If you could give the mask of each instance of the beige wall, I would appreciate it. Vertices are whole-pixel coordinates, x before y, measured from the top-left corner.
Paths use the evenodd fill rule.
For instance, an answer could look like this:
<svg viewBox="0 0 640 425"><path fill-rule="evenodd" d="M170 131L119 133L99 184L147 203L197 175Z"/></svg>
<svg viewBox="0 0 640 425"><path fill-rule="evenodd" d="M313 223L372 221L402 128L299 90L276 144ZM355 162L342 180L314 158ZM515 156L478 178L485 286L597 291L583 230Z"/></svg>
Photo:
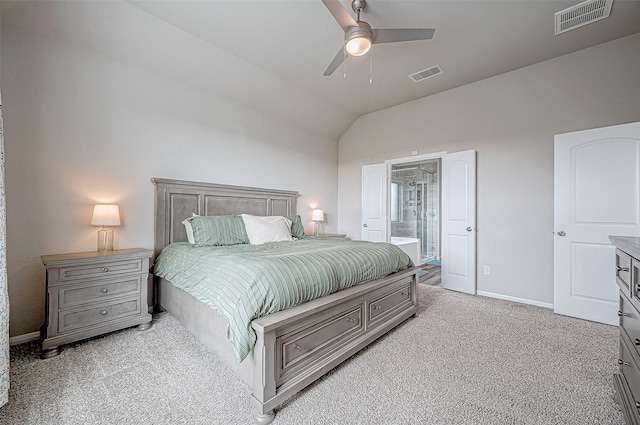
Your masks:
<svg viewBox="0 0 640 425"><path fill-rule="evenodd" d="M360 117L339 141L339 231L358 238L360 234L360 190L362 165L383 162L387 159L410 156L417 149L420 154L443 151L477 150L477 291L542 303L553 303L553 142L555 134L631 122L640 120L640 35L631 36L379 112ZM482 275L482 265L491 265L491 276Z"/></svg>
<svg viewBox="0 0 640 425"><path fill-rule="evenodd" d="M301 128L277 116L219 97L177 81L66 42L59 41L2 24L2 81L6 154L8 273L11 308L11 337L37 331L42 322L44 309L44 269L39 256L46 254L95 250L97 229L89 225L94 202L112 202L120 205L123 225L115 229L116 248L153 247L153 187L149 178L159 177L293 190L299 190L298 211L309 232L313 231L310 209L318 205L327 211L326 231L337 231L337 140Z"/></svg>

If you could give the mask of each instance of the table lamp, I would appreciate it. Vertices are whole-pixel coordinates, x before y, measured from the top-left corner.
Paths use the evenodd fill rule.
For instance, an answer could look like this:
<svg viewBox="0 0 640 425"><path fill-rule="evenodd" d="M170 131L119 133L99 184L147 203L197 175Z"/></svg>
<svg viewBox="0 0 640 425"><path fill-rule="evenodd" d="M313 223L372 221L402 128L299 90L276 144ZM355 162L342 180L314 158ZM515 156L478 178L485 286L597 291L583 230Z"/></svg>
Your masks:
<svg viewBox="0 0 640 425"><path fill-rule="evenodd" d="M94 207L91 225L103 227L97 232L98 240L98 251L109 251L113 250L114 232L109 226L120 226L120 220L119 209L118 205L96 204Z"/></svg>
<svg viewBox="0 0 640 425"><path fill-rule="evenodd" d="M324 213L322 209L314 209L312 213L312 219L315 223L315 230L314 235L317 236L319 235L319 222L323 222L324 220Z"/></svg>

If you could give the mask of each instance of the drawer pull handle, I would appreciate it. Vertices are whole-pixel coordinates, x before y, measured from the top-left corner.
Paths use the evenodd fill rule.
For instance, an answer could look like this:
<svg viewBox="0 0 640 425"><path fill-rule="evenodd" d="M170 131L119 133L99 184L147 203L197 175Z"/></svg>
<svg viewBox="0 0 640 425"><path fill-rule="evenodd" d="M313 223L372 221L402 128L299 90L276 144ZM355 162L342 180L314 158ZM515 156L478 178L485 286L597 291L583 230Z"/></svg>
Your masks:
<svg viewBox="0 0 640 425"><path fill-rule="evenodd" d="M381 308L381 306L379 305L377 305L373 308L376 310L380 310Z"/></svg>
<svg viewBox="0 0 640 425"><path fill-rule="evenodd" d="M636 401L635 404L636 408L639 408L640 410L640 401Z"/></svg>
<svg viewBox="0 0 640 425"><path fill-rule="evenodd" d="M619 273L620 271L625 272L629 272L629 268L627 267L623 267L625 268L618 266L617 265L616 269Z"/></svg>
<svg viewBox="0 0 640 425"><path fill-rule="evenodd" d="M404 296L408 296L409 295L407 291L403 291L401 294Z"/></svg>
<svg viewBox="0 0 640 425"><path fill-rule="evenodd" d="M618 359L618 363L619 365L623 365L625 366L629 364L621 359Z"/></svg>
<svg viewBox="0 0 640 425"><path fill-rule="evenodd" d="M294 344L294 348L299 351L302 352L304 348L303 346L296 344Z"/></svg>
<svg viewBox="0 0 640 425"><path fill-rule="evenodd" d="M103 293L107 293L108 291L108 289L106 288L101 288L101 292Z"/></svg>
<svg viewBox="0 0 640 425"><path fill-rule="evenodd" d="M103 267L102 270L104 272L108 272L109 270L109 268L105 267Z"/></svg>
<svg viewBox="0 0 640 425"><path fill-rule="evenodd" d="M347 320L349 323L355 323L355 319L350 317L348 317Z"/></svg>
<svg viewBox="0 0 640 425"><path fill-rule="evenodd" d="M636 345L640 345L640 339L636 338L634 340L634 344Z"/></svg>
<svg viewBox="0 0 640 425"><path fill-rule="evenodd" d="M621 317L627 317L628 315L628 313L625 313L621 311L618 311L618 316Z"/></svg>
<svg viewBox="0 0 640 425"><path fill-rule="evenodd" d="M107 310L103 310L99 313L102 315L107 315L108 311L107 313Z"/></svg>

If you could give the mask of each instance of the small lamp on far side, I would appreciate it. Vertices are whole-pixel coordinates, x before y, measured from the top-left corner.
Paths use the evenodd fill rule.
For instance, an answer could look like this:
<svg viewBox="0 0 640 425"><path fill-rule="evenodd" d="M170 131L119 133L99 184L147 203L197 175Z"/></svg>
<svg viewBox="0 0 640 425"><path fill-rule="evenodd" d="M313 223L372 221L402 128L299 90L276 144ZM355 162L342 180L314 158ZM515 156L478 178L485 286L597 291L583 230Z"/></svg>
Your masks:
<svg viewBox="0 0 640 425"><path fill-rule="evenodd" d="M312 219L315 223L315 230L314 235L317 236L319 235L319 222L323 222L324 220L324 213L322 209L314 209L312 213Z"/></svg>
<svg viewBox="0 0 640 425"><path fill-rule="evenodd" d="M103 226L97 233L98 239L98 251L111 251L114 247L114 231L108 226L120 226L120 220L119 209L118 205L95 204L91 224L95 226Z"/></svg>

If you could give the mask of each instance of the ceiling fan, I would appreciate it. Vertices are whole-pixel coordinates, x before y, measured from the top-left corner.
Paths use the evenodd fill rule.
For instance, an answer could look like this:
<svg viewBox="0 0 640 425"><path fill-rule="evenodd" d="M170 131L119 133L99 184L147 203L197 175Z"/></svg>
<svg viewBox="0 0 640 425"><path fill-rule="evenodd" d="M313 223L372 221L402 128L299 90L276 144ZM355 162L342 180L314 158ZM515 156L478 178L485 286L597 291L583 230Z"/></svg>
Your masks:
<svg viewBox="0 0 640 425"><path fill-rule="evenodd" d="M336 0L321 0L345 32L345 43L328 66L323 75L330 76L345 59L345 50L348 55L357 56L361 56L367 53L373 44L432 39L435 31L433 28L411 29L372 29L368 23L360 20L360 13L366 9L366 0L352 0L351 6L353 10L357 15L357 19L355 21L345 8Z"/></svg>

